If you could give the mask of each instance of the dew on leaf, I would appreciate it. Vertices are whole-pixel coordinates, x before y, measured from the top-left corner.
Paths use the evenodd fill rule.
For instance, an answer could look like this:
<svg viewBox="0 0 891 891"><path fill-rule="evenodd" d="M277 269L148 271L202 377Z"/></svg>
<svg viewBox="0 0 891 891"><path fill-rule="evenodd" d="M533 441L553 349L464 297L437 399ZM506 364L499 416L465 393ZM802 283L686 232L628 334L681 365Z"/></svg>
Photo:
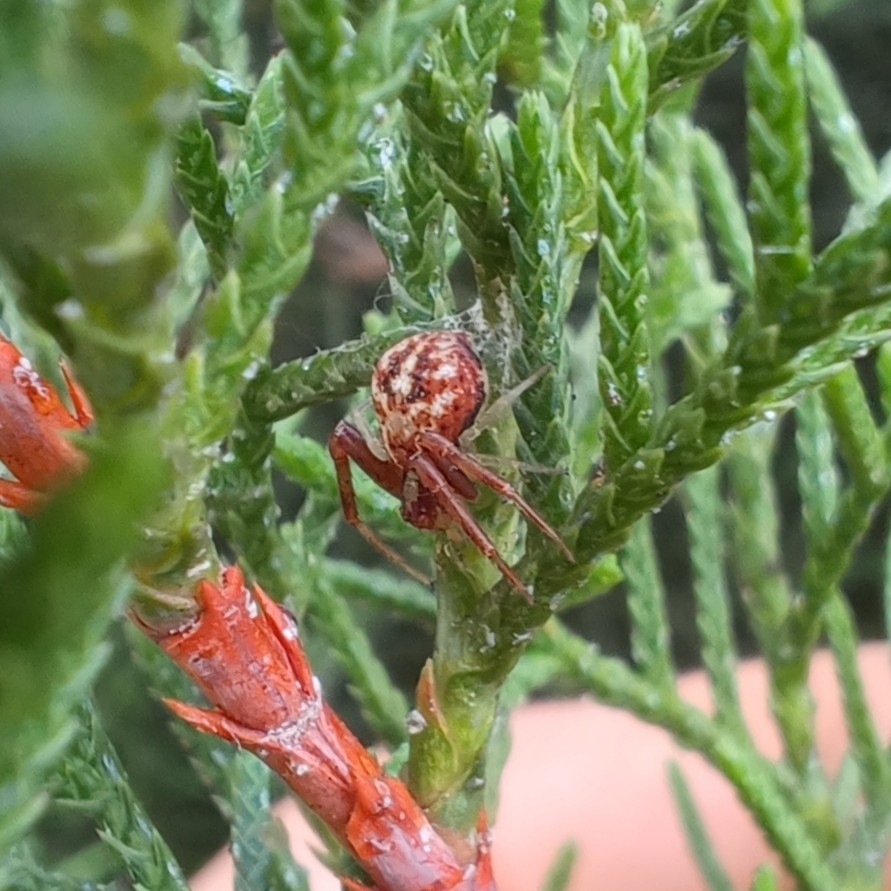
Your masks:
<svg viewBox="0 0 891 891"><path fill-rule="evenodd" d="M416 735L422 732L428 726L428 722L422 713L416 709L412 709L408 714L405 721L407 732L411 735Z"/></svg>
<svg viewBox="0 0 891 891"><path fill-rule="evenodd" d="M132 22L131 17L127 10L120 8L110 8L102 17L102 24L105 30L108 34L116 37L120 37L129 35L132 29Z"/></svg>

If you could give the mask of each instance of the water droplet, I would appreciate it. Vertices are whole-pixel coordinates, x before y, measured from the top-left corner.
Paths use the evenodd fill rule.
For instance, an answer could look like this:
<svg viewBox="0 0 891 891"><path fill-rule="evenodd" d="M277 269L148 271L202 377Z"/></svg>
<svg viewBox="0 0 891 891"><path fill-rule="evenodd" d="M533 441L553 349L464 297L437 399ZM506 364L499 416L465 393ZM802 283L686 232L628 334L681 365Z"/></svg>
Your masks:
<svg viewBox="0 0 891 891"><path fill-rule="evenodd" d="M83 305L75 299L70 298L58 305L55 309L56 314L64 319L73 320L81 319L85 317L85 311Z"/></svg>
<svg viewBox="0 0 891 891"><path fill-rule="evenodd" d="M448 120L453 123L463 123L466 119L463 107L458 102L447 102L445 109L445 115Z"/></svg>
<svg viewBox="0 0 891 891"><path fill-rule="evenodd" d="M334 213L341 197L336 193L330 193L325 200L319 203L314 209L312 213L312 220L316 225Z"/></svg>
<svg viewBox="0 0 891 891"><path fill-rule="evenodd" d="M484 632L484 643L480 648L479 652L487 652L495 648L497 640L495 635L491 628L487 627Z"/></svg>
<svg viewBox="0 0 891 891"><path fill-rule="evenodd" d="M249 364L242 372L241 376L243 380L248 381L255 379L260 370L261 364L259 361L254 361Z"/></svg>
<svg viewBox="0 0 891 891"><path fill-rule="evenodd" d="M391 166L396 156L396 146L393 140L388 138L383 138L378 141L375 146L378 156L378 161L381 167L386 168Z"/></svg>
<svg viewBox="0 0 891 891"><path fill-rule="evenodd" d="M109 8L102 18L102 23L105 29L108 34L117 37L126 36L130 34L132 26L130 15L127 10L119 8Z"/></svg>
<svg viewBox="0 0 891 891"><path fill-rule="evenodd" d="M415 735L421 733L428 726L428 722L422 713L416 709L412 709L406 717L406 727L409 735Z"/></svg>
<svg viewBox="0 0 891 891"><path fill-rule="evenodd" d="M116 782L122 780L122 778L118 766L113 758L107 754L103 754L100 759L104 770L108 777Z"/></svg>

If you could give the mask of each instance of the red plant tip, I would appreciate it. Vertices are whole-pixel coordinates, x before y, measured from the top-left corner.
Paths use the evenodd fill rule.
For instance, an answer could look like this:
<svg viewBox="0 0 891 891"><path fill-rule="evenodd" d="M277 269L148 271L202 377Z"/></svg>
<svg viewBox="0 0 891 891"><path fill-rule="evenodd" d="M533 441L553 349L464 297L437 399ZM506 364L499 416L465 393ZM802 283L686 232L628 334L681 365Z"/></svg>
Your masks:
<svg viewBox="0 0 891 891"><path fill-rule="evenodd" d="M494 891L488 844L481 845L477 864L463 864L433 826L403 783L387 775L323 699L318 679L314 676L299 639L296 621L257 586L246 587L242 572L236 566L223 571L220 585L201 581L196 595L201 612L167 635L151 634L166 653L192 678L215 708L211 711L178 702L166 703L175 713L202 732L214 734L257 755L282 778L329 827L370 876L377 891Z"/></svg>
<svg viewBox="0 0 891 891"><path fill-rule="evenodd" d="M29 361L12 342L0 335L0 458L15 479L0 479L0 505L29 514L36 513L44 503L48 492L60 482L75 475L84 469L87 459L69 440L66 433L85 429L93 422L93 414L88 398L63 363L62 371L74 409L73 415L53 386L38 374Z"/></svg>

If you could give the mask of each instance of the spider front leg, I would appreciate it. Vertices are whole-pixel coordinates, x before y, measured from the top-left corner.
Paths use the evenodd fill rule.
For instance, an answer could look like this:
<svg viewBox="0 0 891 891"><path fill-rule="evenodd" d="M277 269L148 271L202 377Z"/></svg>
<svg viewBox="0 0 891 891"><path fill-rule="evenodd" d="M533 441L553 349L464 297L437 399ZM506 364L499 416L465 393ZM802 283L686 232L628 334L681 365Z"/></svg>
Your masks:
<svg viewBox="0 0 891 891"><path fill-rule="evenodd" d="M416 473L420 482L432 495L441 509L455 522L464 534L499 570L525 599L532 605L534 599L525 584L505 561L496 547L470 512L459 494L450 485L447 477L433 456L420 452L409 460L410 468Z"/></svg>
<svg viewBox="0 0 891 891"><path fill-rule="evenodd" d="M574 556L556 531L538 514L509 482L496 474L465 453L456 445L440 434L430 431L426 431L418 435L424 449L442 470L451 465L459 470L467 477L486 486L516 506L522 514L556 544L567 559L571 562L575 562Z"/></svg>
<svg viewBox="0 0 891 891"><path fill-rule="evenodd" d="M329 439L328 447L335 466L339 493L345 520L352 526L381 554L426 586L432 584L431 580L413 568L395 551L386 544L360 517L351 471L350 460L355 461L372 480L399 500L403 500L406 471L394 462L381 459L372 450L358 429L345 421L340 421Z"/></svg>

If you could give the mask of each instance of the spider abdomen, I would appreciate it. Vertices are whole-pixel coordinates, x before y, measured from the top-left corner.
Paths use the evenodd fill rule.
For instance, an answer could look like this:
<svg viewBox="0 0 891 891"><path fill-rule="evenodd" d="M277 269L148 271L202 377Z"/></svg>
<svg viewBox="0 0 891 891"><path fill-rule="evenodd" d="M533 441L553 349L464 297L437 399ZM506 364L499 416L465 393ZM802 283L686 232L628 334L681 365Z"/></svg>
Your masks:
<svg viewBox="0 0 891 891"><path fill-rule="evenodd" d="M418 451L418 435L424 432L435 432L454 443L472 425L485 401L487 392L486 373L468 335L462 332L442 332L421 333L401 341L385 352L378 362L372 377L371 394L386 449L395 461L405 461Z"/></svg>

